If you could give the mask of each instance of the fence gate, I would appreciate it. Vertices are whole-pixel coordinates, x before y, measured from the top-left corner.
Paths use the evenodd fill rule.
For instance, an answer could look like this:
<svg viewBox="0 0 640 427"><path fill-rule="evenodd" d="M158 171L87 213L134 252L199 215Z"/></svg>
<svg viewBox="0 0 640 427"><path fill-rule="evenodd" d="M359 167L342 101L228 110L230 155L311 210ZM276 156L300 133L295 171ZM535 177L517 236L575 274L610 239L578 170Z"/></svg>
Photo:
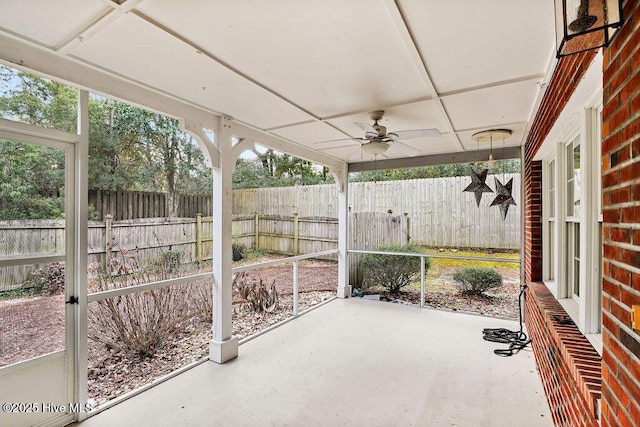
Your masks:
<svg viewBox="0 0 640 427"><path fill-rule="evenodd" d="M376 212L350 213L349 226L349 249L362 250L374 250L383 245L403 245L409 243L409 222L408 217L403 215L393 216L389 214ZM349 256L349 283L356 288L361 286L363 278L361 276L358 268L362 254L351 253Z"/></svg>

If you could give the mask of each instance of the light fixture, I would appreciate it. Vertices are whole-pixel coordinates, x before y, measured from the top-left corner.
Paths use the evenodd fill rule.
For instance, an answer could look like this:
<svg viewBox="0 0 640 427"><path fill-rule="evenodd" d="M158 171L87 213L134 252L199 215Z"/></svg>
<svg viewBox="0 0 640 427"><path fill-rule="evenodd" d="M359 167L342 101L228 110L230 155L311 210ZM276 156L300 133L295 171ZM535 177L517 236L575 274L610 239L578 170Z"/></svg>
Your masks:
<svg viewBox="0 0 640 427"><path fill-rule="evenodd" d="M495 166L495 160L492 151L492 138L491 136L490 145L490 152L489 157L487 163L487 168L489 169L493 169Z"/></svg>
<svg viewBox="0 0 640 427"><path fill-rule="evenodd" d="M377 155L385 153L389 149L389 144L380 141L372 140L373 141L363 144L362 145L362 149L367 153L373 155Z"/></svg>
<svg viewBox="0 0 640 427"><path fill-rule="evenodd" d="M557 57L564 56L609 45L617 30L623 24L622 13L622 0L554 0L555 6Z"/></svg>
<svg viewBox="0 0 640 427"><path fill-rule="evenodd" d="M493 155L492 149L493 139L498 139L502 138L503 140L512 135L512 131L508 129L490 129L473 134L472 137L475 141L480 142L490 142L490 152L489 157L487 163L487 167L490 169L495 167L495 159Z"/></svg>

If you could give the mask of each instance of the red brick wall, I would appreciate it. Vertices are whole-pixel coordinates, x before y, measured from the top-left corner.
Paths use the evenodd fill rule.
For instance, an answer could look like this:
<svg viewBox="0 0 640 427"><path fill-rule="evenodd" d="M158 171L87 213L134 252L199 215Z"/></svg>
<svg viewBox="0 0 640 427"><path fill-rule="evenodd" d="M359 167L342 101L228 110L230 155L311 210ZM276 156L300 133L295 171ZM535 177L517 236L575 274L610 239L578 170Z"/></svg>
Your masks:
<svg viewBox="0 0 640 427"><path fill-rule="evenodd" d="M623 15L626 22L604 53L603 102L603 258L603 340L604 344L602 373L603 385L603 425L640 425L640 332L631 328L631 305L640 305L640 0L626 1Z"/></svg>
<svg viewBox="0 0 640 427"><path fill-rule="evenodd" d="M575 325L559 325L552 315L567 315L543 284L534 283L542 279L542 164L532 160L596 55L595 50L561 58L548 85L525 145L525 161L523 166L525 181L525 240L525 281L529 286L526 296L525 322L532 339L532 346L547 398L556 425L596 426L601 377L599 373L600 357Z"/></svg>
<svg viewBox="0 0 640 427"><path fill-rule="evenodd" d="M557 320L566 318L566 313L545 285L537 282L529 285L526 301L526 307L528 320L527 328L543 385L551 410L554 423L559 426L597 426L601 384L600 378L601 360L599 355L573 323L564 324Z"/></svg>

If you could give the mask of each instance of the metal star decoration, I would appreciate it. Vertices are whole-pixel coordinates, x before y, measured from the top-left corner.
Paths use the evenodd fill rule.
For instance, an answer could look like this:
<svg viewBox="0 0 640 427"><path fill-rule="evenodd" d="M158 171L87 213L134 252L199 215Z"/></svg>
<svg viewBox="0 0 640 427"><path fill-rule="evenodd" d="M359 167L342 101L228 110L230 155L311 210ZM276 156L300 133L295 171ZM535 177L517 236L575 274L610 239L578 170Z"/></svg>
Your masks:
<svg viewBox="0 0 640 427"><path fill-rule="evenodd" d="M504 185L503 185L496 176L495 181L496 187L496 191L497 195L493 201L490 206L499 205L500 210L502 215L502 219L505 220L509 209L509 205L516 205L516 203L512 196L512 191L513 177Z"/></svg>
<svg viewBox="0 0 640 427"><path fill-rule="evenodd" d="M488 169L485 169L478 173L471 166L470 171L470 176L472 181L462 192L474 192L476 201L478 207L479 207L481 200L483 192L494 192L485 182L488 174Z"/></svg>

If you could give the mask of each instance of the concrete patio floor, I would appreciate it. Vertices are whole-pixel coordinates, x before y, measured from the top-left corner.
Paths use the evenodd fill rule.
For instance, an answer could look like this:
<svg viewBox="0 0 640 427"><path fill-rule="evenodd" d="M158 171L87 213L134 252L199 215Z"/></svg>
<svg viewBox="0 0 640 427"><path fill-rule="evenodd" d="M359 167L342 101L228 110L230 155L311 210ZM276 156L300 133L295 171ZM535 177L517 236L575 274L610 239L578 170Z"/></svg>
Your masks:
<svg viewBox="0 0 640 427"><path fill-rule="evenodd" d="M358 299L333 301L299 318L242 345L237 359L223 365L207 362L88 419L78 426L91 427L123 425L146 426L492 426L549 426L553 424L531 350L527 348L514 356L505 358L494 355L493 349L507 346L483 341L481 332L484 327L518 329L518 322Z"/></svg>

